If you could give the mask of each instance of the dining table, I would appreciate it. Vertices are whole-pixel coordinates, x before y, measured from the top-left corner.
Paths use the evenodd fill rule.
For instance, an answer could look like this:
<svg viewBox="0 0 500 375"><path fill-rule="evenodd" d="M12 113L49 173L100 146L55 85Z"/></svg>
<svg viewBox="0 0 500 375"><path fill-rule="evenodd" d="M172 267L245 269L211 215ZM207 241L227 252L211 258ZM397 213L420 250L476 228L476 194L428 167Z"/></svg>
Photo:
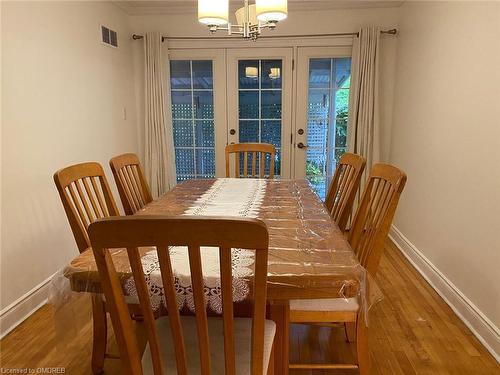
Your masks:
<svg viewBox="0 0 500 375"><path fill-rule="evenodd" d="M347 298L358 297L368 308L379 296L368 286L367 275L350 246L345 235L340 230L307 180L235 178L187 179L134 214L137 215L152 215L231 216L255 218L262 220L267 225L269 236L267 292L268 305L267 314L277 324L274 351L274 374L288 374L289 328L289 301L296 299L329 298ZM100 279L91 247L72 260L62 271L72 292L103 294ZM233 249L233 301L237 304L251 303L252 294L250 288L253 271L253 251L245 249ZM181 246L169 249L174 271L179 308L185 313L192 313L194 309L187 253ZM202 257L207 308L216 315L221 313L220 281L218 275L218 251L205 251ZM141 252L141 259L152 302L159 311L164 304L159 265L154 249L143 248ZM122 284L126 302L132 305L139 304L126 249L113 249L112 258Z"/></svg>

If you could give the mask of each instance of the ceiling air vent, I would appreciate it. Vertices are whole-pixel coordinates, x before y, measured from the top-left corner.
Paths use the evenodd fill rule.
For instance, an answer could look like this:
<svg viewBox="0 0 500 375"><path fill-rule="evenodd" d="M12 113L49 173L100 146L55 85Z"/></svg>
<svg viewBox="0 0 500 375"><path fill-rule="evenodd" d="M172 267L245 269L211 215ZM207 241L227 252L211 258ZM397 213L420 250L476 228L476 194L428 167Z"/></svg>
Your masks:
<svg viewBox="0 0 500 375"><path fill-rule="evenodd" d="M117 47L117 32L106 27L101 25L101 42L105 44L113 47Z"/></svg>

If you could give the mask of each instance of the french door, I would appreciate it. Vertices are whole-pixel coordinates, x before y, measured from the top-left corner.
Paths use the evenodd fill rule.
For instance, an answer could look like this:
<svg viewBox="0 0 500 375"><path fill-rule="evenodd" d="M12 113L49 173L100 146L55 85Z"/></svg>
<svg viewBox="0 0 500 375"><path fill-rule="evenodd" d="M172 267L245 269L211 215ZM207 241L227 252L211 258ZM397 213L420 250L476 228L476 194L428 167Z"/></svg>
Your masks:
<svg viewBox="0 0 500 375"><path fill-rule="evenodd" d="M324 200L328 185L333 175L340 156L347 150L347 123L351 70L351 47L298 47L295 137L294 160L294 178L307 178L318 195Z"/></svg>
<svg viewBox="0 0 500 375"><path fill-rule="evenodd" d="M291 165L290 158L292 129L291 125L292 111L292 62L293 50L289 48L251 48L249 49L231 49L227 51L227 135L228 143L248 142L271 143L276 147L275 175L284 178L291 178Z"/></svg>
<svg viewBox="0 0 500 375"><path fill-rule="evenodd" d="M169 54L170 62L166 76L170 79L171 102L177 177L178 181L194 178L220 177L225 175L224 150L226 144L241 142L262 142L274 144L277 150L275 176L282 178L307 178L318 195L323 199L341 154L347 150L347 123L351 68L351 47L253 48L243 49L207 49L171 50ZM296 60L296 72L292 71L293 55Z"/></svg>

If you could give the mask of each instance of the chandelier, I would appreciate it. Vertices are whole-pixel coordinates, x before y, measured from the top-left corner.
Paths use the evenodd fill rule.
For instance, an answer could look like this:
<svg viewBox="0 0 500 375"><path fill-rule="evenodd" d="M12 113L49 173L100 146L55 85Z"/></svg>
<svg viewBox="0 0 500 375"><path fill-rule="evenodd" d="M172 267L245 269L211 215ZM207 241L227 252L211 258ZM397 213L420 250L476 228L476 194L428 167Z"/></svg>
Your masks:
<svg viewBox="0 0 500 375"><path fill-rule="evenodd" d="M250 40L256 40L260 34L262 29L275 29L278 22L287 18L287 0L256 0L255 4L249 4L249 0L244 0L244 6L235 12L237 24L231 24L229 21L229 0L198 0L198 18L199 22L207 26L212 34L220 30L225 30L230 35L238 35Z"/></svg>

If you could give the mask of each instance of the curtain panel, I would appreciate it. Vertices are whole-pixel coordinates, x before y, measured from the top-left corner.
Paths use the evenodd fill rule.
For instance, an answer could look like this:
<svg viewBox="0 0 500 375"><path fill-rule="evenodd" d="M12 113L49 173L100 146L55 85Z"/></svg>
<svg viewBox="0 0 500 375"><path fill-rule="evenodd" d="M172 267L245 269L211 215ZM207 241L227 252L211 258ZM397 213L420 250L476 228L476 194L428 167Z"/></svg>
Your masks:
<svg viewBox="0 0 500 375"><path fill-rule="evenodd" d="M161 34L157 32L148 32L144 37L145 97L145 117L144 121L145 131L144 159L145 163L145 173L150 186L153 197L156 198L164 194L176 184L175 163L175 152L173 142L172 119L170 105L170 97L169 80L164 80L163 74L164 70L168 75L169 65L164 56L168 56L161 49L167 47L166 43L163 43Z"/></svg>
<svg viewBox="0 0 500 375"><path fill-rule="evenodd" d="M352 76L348 122L348 147L350 152L356 153L366 158L366 167L362 181L365 181L365 176L369 174L372 166L380 160L380 135L379 112L379 65L380 27L367 27L361 29L358 38L354 38L352 57Z"/></svg>

